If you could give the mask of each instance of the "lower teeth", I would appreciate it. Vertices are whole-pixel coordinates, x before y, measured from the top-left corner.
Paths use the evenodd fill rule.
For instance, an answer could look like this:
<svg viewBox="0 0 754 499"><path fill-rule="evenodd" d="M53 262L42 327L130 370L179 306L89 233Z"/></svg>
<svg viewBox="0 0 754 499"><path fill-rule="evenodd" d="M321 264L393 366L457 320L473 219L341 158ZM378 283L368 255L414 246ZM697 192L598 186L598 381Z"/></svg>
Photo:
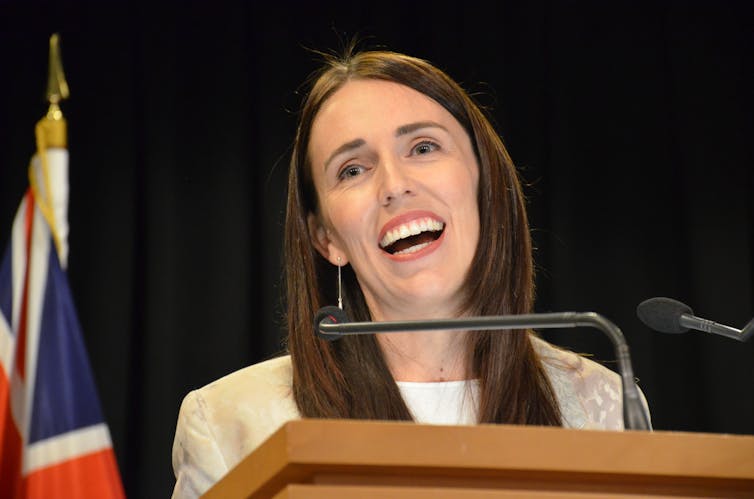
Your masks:
<svg viewBox="0 0 754 499"><path fill-rule="evenodd" d="M426 247L430 244L432 243L428 242L425 242L405 249L394 253L395 255L410 254L418 251Z"/></svg>

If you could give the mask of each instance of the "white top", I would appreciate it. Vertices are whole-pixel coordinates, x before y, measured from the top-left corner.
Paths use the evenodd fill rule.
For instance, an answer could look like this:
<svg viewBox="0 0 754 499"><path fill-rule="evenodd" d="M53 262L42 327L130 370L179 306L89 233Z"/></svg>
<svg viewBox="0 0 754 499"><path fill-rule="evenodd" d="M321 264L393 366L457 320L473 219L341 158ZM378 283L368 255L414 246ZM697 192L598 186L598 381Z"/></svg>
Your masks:
<svg viewBox="0 0 754 499"><path fill-rule="evenodd" d="M480 387L478 379L467 381L427 382L397 382L402 397L414 419L418 423L446 425L472 425L477 423L477 411Z"/></svg>
<svg viewBox="0 0 754 499"><path fill-rule="evenodd" d="M292 369L290 356L284 356L247 367L191 392L184 399L179 414L172 454L172 459L176 480L173 498L197 498L286 422L301 417L292 396ZM568 428L623 430L621 381L617 374L603 366L576 354L558 348L532 335L531 341L542 362L558 401L564 426ZM479 388L477 380L431 383L398 382L400 391L417 422L437 424L474 424Z"/></svg>

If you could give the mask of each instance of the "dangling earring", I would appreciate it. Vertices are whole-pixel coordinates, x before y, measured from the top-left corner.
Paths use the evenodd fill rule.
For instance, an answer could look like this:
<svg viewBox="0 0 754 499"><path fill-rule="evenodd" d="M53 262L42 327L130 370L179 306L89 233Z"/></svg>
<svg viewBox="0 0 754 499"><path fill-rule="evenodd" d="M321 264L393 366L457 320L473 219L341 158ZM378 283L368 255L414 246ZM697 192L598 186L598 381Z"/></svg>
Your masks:
<svg viewBox="0 0 754 499"><path fill-rule="evenodd" d="M341 274L341 258L337 256L338 266L338 276L337 280L338 284L337 296L338 302L338 308L342 310L343 309L342 300Z"/></svg>

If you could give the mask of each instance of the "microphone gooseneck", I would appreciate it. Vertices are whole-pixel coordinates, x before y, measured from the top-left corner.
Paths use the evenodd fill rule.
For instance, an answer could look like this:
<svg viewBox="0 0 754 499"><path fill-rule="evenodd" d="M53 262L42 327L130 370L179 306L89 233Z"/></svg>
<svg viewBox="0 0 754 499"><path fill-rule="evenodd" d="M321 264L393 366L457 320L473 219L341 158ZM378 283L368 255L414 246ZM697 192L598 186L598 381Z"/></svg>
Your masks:
<svg viewBox="0 0 754 499"><path fill-rule="evenodd" d="M663 297L656 297L645 300L637 306L637 315L642 322L650 328L660 332L675 334L684 333L691 329L719 335L744 342L754 335L754 319L742 330L737 329L695 316L690 307L674 299Z"/></svg>
<svg viewBox="0 0 754 499"><path fill-rule="evenodd" d="M593 312L579 313L574 312L472 317L451 319L379 322L349 322L346 314L336 307L330 306L320 309L315 318L314 325L315 332L319 337L330 340L336 339L349 335L399 332L454 330L478 331L483 330L507 330L529 328L543 329L557 328L591 327L603 331L610 339L613 344L621 378L623 391L623 412L625 428L633 430L650 430L650 425L634 377L628 346L620 329L613 323L602 316Z"/></svg>

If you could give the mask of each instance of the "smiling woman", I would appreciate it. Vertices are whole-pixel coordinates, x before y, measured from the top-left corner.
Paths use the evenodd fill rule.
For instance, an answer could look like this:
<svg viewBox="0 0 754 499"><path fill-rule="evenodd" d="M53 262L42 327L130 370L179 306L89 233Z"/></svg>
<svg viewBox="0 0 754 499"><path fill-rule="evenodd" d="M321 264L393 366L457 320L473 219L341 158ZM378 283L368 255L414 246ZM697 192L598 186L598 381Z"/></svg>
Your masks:
<svg viewBox="0 0 754 499"><path fill-rule="evenodd" d="M408 87L387 80L355 79L346 83L325 102L314 119L309 145L310 171L317 194L318 208L307 215L312 241L319 253L333 265L351 264L373 320L394 320L410 317L447 317L462 313L463 285L479 240L479 216L476 202L479 170L469 136L454 117L435 101ZM340 144L360 144L355 147L343 148ZM441 335L431 334L426 339L435 340Z"/></svg>
<svg viewBox="0 0 754 499"><path fill-rule="evenodd" d="M452 79L426 61L391 52L366 52L326 61L303 104L290 165L285 236L289 355L248 367L187 395L182 406L172 453L177 482L173 497L194 497L203 492L287 420L304 417L403 420L439 424L499 423L549 425L599 429L622 429L621 385L617 374L582 357L555 348L528 331L460 331L351 336L332 343L316 338L311 323L318 309L342 298L334 277L343 273L342 301L348 316L357 321L405 320L530 313L533 305L533 267L528 222L517 172L494 128L468 95Z"/></svg>

